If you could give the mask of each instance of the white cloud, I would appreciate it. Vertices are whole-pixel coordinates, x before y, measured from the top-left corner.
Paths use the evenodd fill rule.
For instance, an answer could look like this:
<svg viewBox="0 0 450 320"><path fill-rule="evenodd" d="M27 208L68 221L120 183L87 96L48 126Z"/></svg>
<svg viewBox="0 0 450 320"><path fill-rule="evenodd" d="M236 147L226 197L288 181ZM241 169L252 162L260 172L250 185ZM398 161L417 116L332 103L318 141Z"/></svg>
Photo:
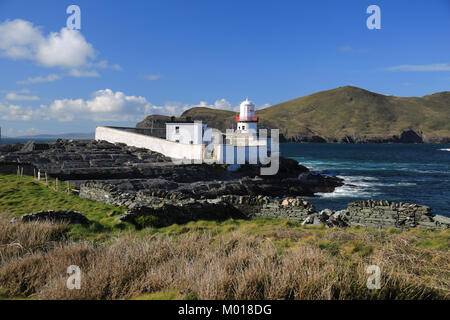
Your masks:
<svg viewBox="0 0 450 320"><path fill-rule="evenodd" d="M156 81L154 80L159 80L161 77L161 75L157 74L151 74L142 76L145 80Z"/></svg>
<svg viewBox="0 0 450 320"><path fill-rule="evenodd" d="M11 104L7 105L0 103L0 120L10 121L17 120L27 121L41 118L44 114L42 108L36 109L32 109L31 107L25 108L21 106Z"/></svg>
<svg viewBox="0 0 450 320"><path fill-rule="evenodd" d="M178 116L187 110L193 107L204 107L217 109L238 111L239 105L234 106L224 98L217 100L212 104L202 101L198 104L187 104L175 101L170 101L158 106L151 103L144 97L140 96L131 96L119 91L114 92L110 89L105 89L94 92L89 100L84 98L72 99L68 98L55 100L48 106L42 105L38 108L26 108L16 105L4 105L0 104L0 119L5 120L36 120L40 119L47 120L55 119L61 122L67 122L75 120L87 120L101 122L136 122L140 121L150 114L175 115ZM26 88L21 93L30 93Z"/></svg>
<svg viewBox="0 0 450 320"><path fill-rule="evenodd" d="M11 92L6 95L6 99L12 101L35 101L39 100L39 98L38 96L34 96L26 95L15 92Z"/></svg>
<svg viewBox="0 0 450 320"><path fill-rule="evenodd" d="M89 58L95 58L95 50L91 44L87 43L83 35L78 30L70 30L66 28L62 28L60 33L54 32L51 33L48 38L40 42L37 48L36 56L36 60L43 65L49 67L77 67L85 65Z"/></svg>
<svg viewBox="0 0 450 320"><path fill-rule="evenodd" d="M353 50L354 49L350 46L347 45L339 47L339 51L344 52L349 52Z"/></svg>
<svg viewBox="0 0 450 320"><path fill-rule="evenodd" d="M30 22L19 19L11 21L7 20L0 25L0 50L2 50L4 55L13 59L33 59L36 54L36 50L40 43L45 41L45 39L42 35L40 28L36 27Z"/></svg>
<svg viewBox="0 0 450 320"><path fill-rule="evenodd" d="M439 64L415 65L400 65L387 68L386 70L391 71L411 71L420 72L441 71L450 71L450 63L441 63Z"/></svg>
<svg viewBox="0 0 450 320"><path fill-rule="evenodd" d="M236 107L233 107L231 103L226 100L227 99L221 98L223 99L216 100L213 104L209 104L205 101L201 101L198 105L190 105L189 108L194 107L203 107L215 109L232 110L236 109Z"/></svg>
<svg viewBox="0 0 450 320"><path fill-rule="evenodd" d="M78 78L97 78L101 76L96 70L92 70L76 69L77 68L69 70L66 74L50 74L46 76L29 77L25 80L20 80L15 83L23 85L42 83L47 83L57 81L62 79L67 76Z"/></svg>
<svg viewBox="0 0 450 320"><path fill-rule="evenodd" d="M95 58L95 51L92 45L87 42L84 37L79 31L62 28L60 32L52 32L46 38L42 33L41 28L34 26L31 22L19 19L11 21L7 20L0 25L0 49L5 56L14 59L26 59L35 61L39 64L46 67L52 67L71 68L83 66L91 59Z"/></svg>
<svg viewBox="0 0 450 320"><path fill-rule="evenodd" d="M53 82L59 80L63 78L62 75L56 74L50 74L46 76L29 77L25 80L23 80L17 81L17 84L31 84L40 83Z"/></svg>
<svg viewBox="0 0 450 320"><path fill-rule="evenodd" d="M340 52L346 52L351 53L349 52L356 53L362 53L367 52L370 50L366 48L355 48L349 45L344 45L338 48Z"/></svg>
<svg viewBox="0 0 450 320"><path fill-rule="evenodd" d="M43 76L33 77L29 77L25 80L23 80L17 81L17 84L29 84L40 83L57 81L62 79L62 76L58 74L53 74L55 73L42 77Z"/></svg>
<svg viewBox="0 0 450 320"><path fill-rule="evenodd" d="M75 69L71 69L69 73L70 76L79 78L83 77L84 78L96 78L100 77L100 75L97 71L93 70L91 71Z"/></svg>
<svg viewBox="0 0 450 320"><path fill-rule="evenodd" d="M115 92L109 89L95 91L91 99L87 100L81 99L69 99L55 100L48 109L49 117L57 119L60 121L71 121L75 119L82 119L98 121L137 121L154 109L158 109L148 102L144 97L128 96L119 91Z"/></svg>
<svg viewBox="0 0 450 320"><path fill-rule="evenodd" d="M110 65L108 61L106 60L102 60L102 61L95 63L90 64L89 66L94 67L100 68L103 69L110 69L116 71L122 71L122 67L119 65L118 64Z"/></svg>

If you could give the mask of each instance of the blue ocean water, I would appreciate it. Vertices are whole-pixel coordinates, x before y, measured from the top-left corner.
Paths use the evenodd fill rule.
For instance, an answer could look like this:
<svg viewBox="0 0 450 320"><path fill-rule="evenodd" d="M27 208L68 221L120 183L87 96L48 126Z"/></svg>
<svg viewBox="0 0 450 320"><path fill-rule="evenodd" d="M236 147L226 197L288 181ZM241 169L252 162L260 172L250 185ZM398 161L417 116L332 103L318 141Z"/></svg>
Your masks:
<svg viewBox="0 0 450 320"><path fill-rule="evenodd" d="M320 194L316 197L307 199L318 209L330 208L335 210L347 208L347 203L361 199L382 199L399 202L416 203L432 207L432 213L450 216L450 144L329 144L307 143L285 143L280 146L282 156L294 159L314 172L341 177L345 179L346 185L338 188L332 193Z"/></svg>
<svg viewBox="0 0 450 320"><path fill-rule="evenodd" d="M1 140L1 144L11 144L20 143L24 144L30 141L34 141L38 143L42 143L55 141L57 139L47 138L49 139L41 138L2 138Z"/></svg>

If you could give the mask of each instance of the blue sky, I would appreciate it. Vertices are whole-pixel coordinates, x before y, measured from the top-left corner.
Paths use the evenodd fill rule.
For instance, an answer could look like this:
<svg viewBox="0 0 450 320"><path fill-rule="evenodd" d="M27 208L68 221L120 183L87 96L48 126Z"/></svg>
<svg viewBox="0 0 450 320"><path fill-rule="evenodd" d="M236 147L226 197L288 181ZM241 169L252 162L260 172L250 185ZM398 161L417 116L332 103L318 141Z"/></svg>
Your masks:
<svg viewBox="0 0 450 320"><path fill-rule="evenodd" d="M96 125L133 125L148 114L178 114L190 107L199 105L233 110L247 95L260 108L319 91L346 85L353 85L384 94L403 96L419 96L440 91L449 91L450 84L450 0L414 1L371 1L357 0L335 1L194 0L128 1L44 1L0 0L0 125L9 136L49 133L93 132ZM81 31L65 30L67 17L66 8L73 3L81 8ZM366 8L373 3L381 7L381 30L368 30Z"/></svg>

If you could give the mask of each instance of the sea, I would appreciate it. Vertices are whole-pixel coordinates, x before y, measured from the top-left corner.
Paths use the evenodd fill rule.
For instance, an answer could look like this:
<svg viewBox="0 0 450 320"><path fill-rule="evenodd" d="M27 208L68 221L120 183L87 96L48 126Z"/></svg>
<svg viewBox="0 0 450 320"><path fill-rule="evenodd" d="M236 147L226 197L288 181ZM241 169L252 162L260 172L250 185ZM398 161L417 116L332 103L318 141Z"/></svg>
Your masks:
<svg viewBox="0 0 450 320"><path fill-rule="evenodd" d="M337 188L331 193L324 193L308 199L319 210L326 208L337 210L347 208L347 203L364 199L374 199L408 203L415 203L432 207L432 213L450 216L450 144L332 144L310 143L287 143L279 145L282 156L294 159L315 173L344 178L345 185Z"/></svg>
<svg viewBox="0 0 450 320"><path fill-rule="evenodd" d="M375 199L409 203L415 203L432 207L432 213L450 216L450 144L333 144L311 143L282 143L280 147L281 155L296 160L302 165L306 166L314 173L340 177L344 179L345 185L337 188L331 193L320 193L315 196L306 198L319 210L329 208L335 210L340 210L346 208L348 203L358 200ZM4 138L1 143L26 143L29 139ZM52 139L33 139L37 142L48 142Z"/></svg>

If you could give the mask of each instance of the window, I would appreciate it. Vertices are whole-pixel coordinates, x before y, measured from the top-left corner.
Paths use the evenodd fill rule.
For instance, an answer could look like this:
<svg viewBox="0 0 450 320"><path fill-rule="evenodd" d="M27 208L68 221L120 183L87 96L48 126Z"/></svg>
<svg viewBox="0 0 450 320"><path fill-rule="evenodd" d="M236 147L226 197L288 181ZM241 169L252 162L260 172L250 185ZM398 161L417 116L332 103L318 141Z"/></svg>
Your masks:
<svg viewBox="0 0 450 320"><path fill-rule="evenodd" d="M180 142L178 138L177 140L174 141L178 143Z"/></svg>
<svg viewBox="0 0 450 320"><path fill-rule="evenodd" d="M175 133L177 133L178 134L180 130L179 131L180 127L178 126L176 126L175 129Z"/></svg>
<svg viewBox="0 0 450 320"><path fill-rule="evenodd" d="M242 130L245 130L245 126L242 126Z"/></svg>
<svg viewBox="0 0 450 320"><path fill-rule="evenodd" d="M193 144L193 141L191 139L190 144Z"/></svg>

